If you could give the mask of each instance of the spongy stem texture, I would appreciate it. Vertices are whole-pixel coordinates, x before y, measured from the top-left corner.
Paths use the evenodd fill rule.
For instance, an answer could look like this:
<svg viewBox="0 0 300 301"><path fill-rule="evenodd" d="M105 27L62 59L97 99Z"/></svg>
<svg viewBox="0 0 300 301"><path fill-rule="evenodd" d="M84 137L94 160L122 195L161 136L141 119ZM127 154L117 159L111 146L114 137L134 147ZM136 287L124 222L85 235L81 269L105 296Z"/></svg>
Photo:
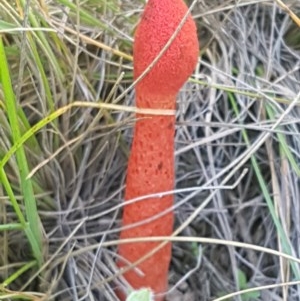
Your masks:
<svg viewBox="0 0 300 301"><path fill-rule="evenodd" d="M152 218L150 222L133 228L121 231L120 239L149 236L167 236L171 234L173 229L173 211L157 219L153 219L158 214L173 206L173 195L161 197L154 197L130 204L125 204L128 200L150 194L171 191L174 187L174 150L175 116L153 116L137 114L137 119L134 130L134 136L128 166L126 183L125 200L122 223L126 226ZM168 109L176 109L176 96L182 86L191 74L196 65L199 49L196 27L190 14L182 28L169 47L154 66L136 86L136 103L139 108ZM174 33L187 12L187 7L182 0L149 0L147 4L135 34L134 51L134 79L138 78L154 60ZM168 271L171 258L171 244L168 243L156 253L136 267L140 270L131 270L125 273L124 277L133 288L150 287L155 294L166 293L168 286ZM119 255L129 262L133 263L152 250L160 243L157 242L123 244L119 246ZM120 259L117 264L120 268L128 264ZM117 292L121 300L125 300L126 293ZM156 296L154 301L163 301L163 296Z"/></svg>
<svg viewBox="0 0 300 301"><path fill-rule="evenodd" d="M174 117L157 116L150 119L146 116L137 116L144 119L138 121L135 127L135 133L128 165L125 199L130 200L137 197L159 192L171 191L174 187ZM169 243L137 267L141 271L140 275L136 270L131 270L123 275L133 288L149 287L156 293L164 293L167 289L168 272L171 256L171 244ZM172 208L173 202L173 195L161 197L153 197L124 206L123 219L123 225L129 225L136 222L140 222L153 217L166 210ZM154 236L167 236L172 233L173 225L173 212L169 212L161 217L139 226L121 232L121 239L126 238ZM139 259L155 248L160 243L156 242L145 242L143 243L135 243L120 245L119 254L132 263ZM154 300L164 300L161 296ZM124 263L119 262L119 266L124 266Z"/></svg>

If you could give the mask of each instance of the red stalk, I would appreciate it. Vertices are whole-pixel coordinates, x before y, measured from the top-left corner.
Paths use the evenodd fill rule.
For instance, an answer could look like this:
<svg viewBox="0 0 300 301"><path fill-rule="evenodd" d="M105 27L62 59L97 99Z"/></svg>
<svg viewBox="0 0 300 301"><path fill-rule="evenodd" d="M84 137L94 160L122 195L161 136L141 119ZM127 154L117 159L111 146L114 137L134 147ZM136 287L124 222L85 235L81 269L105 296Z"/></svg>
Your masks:
<svg viewBox="0 0 300 301"><path fill-rule="evenodd" d="M134 130L134 136L128 166L123 217L122 224L126 226L154 216L171 207L173 203L173 195L166 196L161 198L153 198L126 205L126 201L140 196L172 190L174 186L174 148L175 116L148 116L137 114L137 120ZM190 14L180 31L170 46L150 71L136 86L136 103L138 108L167 109L175 110L176 102L176 95L193 70L197 61L199 49L195 24ZM187 7L182 0L149 0L146 6L135 35L134 51L134 79L138 78L157 56L173 34L187 12ZM169 243L137 267L144 273L143 277L133 270L127 272L123 275L133 288L150 287L155 294L166 292L168 284L168 271L171 258L171 244ZM121 231L120 239L149 236L167 236L171 234L173 229L173 211L162 217L137 227ZM141 258L159 244L155 242L137 243L119 245L119 255L132 263ZM120 259L117 264L120 268L127 265ZM121 300L125 300L125 294L119 291L118 294ZM162 301L163 297L156 296L155 301Z"/></svg>

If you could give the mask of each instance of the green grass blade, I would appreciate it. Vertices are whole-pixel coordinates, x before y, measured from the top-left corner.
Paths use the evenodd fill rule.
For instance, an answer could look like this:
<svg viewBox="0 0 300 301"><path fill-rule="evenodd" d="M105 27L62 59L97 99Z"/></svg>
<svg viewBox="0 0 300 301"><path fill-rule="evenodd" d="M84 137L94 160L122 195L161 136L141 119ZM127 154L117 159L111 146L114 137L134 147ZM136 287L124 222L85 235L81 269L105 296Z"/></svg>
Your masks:
<svg viewBox="0 0 300 301"><path fill-rule="evenodd" d="M258 181L263 195L268 207L271 216L277 231L279 237L282 243L283 249L284 252L292 256L292 250L289 239L286 236L284 230L280 221L275 211L273 201L268 189L267 183L265 181L263 176L256 158L253 154L251 157L251 162ZM239 110L234 98L233 94L229 93L228 92L228 96L231 104L237 117L239 114ZM298 279L300 279L300 273L298 265L294 262L290 262L291 266L294 273L294 276ZM242 131L243 138L247 146L250 146L250 143L246 129Z"/></svg>
<svg viewBox="0 0 300 301"><path fill-rule="evenodd" d="M40 247L37 242L34 236L28 223L27 223L25 218L22 212L14 194L10 184L4 171L3 168L0 168L0 182L3 186L8 196L21 225L23 230L24 230L27 237L35 258L37 258L41 257L41 252ZM42 258L39 259L42 261Z"/></svg>
<svg viewBox="0 0 300 301"><path fill-rule="evenodd" d="M280 147L284 155L285 155L296 174L300 177L300 169L298 164L292 153L289 148L285 137L282 133L278 132L277 135ZM272 105L266 105L266 109L270 119L274 119L275 118L275 114L274 109L270 106Z"/></svg>
<svg viewBox="0 0 300 301"><path fill-rule="evenodd" d="M37 206L35 198L31 180L26 178L29 173L29 169L23 145L21 145L16 151L16 157L19 169L19 173L21 189L23 195L27 220L29 224L29 232L26 228L27 235L31 236L30 241L35 256L39 264L42 264L42 250L40 220L37 210ZM12 87L9 70L2 38L0 35L0 78L6 104L8 118L9 120L13 142L18 141L21 136L18 117L17 108L15 97ZM4 173L2 169L2 177Z"/></svg>
<svg viewBox="0 0 300 301"><path fill-rule="evenodd" d="M3 282L0 286L5 287L9 285L11 283L17 279L24 273L35 266L36 265L36 261L30 261L27 263L10 276L4 281Z"/></svg>
<svg viewBox="0 0 300 301"><path fill-rule="evenodd" d="M90 13L82 8L81 6L79 11L80 19L88 25L96 26L109 32L114 33L114 30L106 24L102 22L98 19L94 17L92 13ZM74 3L67 0L59 0L60 3L67 7L71 9L71 12L73 12L75 16L79 7ZM105 5L109 5L109 7L112 10L116 13L118 9L118 8L111 5L113 3L106 2Z"/></svg>
<svg viewBox="0 0 300 301"><path fill-rule="evenodd" d="M26 220L24 216L16 199L10 184L7 178L6 174L3 169L4 168L0 168L0 181L4 188L9 198L13 208L23 229L27 228L26 227Z"/></svg>
<svg viewBox="0 0 300 301"><path fill-rule="evenodd" d="M0 225L0 232L3 231L19 230L23 230L25 228L21 225L23 224L17 223L10 223L8 224L4 224Z"/></svg>

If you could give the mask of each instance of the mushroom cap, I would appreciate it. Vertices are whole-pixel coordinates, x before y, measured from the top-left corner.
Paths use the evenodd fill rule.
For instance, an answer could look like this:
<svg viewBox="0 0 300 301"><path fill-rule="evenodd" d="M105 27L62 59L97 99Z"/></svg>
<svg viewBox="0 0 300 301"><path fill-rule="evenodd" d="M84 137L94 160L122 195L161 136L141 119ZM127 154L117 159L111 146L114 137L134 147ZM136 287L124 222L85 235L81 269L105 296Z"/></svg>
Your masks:
<svg viewBox="0 0 300 301"><path fill-rule="evenodd" d="M148 95L159 96L153 98L159 100L163 96L175 96L193 71L197 62L199 50L199 46L196 26L190 14L170 46L154 66L140 82L136 85L136 92L146 97L141 97L137 106L151 107L151 104L141 103ZM188 9L185 3L181 0L149 0L146 6L140 22L135 33L135 39L133 48L134 60L134 79L138 78L153 61L157 56L172 36L185 15Z"/></svg>

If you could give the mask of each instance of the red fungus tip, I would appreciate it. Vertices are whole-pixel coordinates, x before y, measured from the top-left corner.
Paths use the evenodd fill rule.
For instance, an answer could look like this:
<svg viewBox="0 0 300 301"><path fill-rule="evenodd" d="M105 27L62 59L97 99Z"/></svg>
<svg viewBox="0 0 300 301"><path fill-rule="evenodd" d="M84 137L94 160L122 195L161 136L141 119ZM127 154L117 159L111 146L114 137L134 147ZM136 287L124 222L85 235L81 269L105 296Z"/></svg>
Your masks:
<svg viewBox="0 0 300 301"><path fill-rule="evenodd" d="M148 93L162 95L175 96L179 90L191 74L195 67L198 58L199 48L196 26L190 14L172 43L150 72L146 76L136 87L137 93L148 94ZM181 0L149 0L146 6L140 23L136 31L133 51L134 55L134 75L135 79L141 75L157 56L172 36L187 12L187 5Z"/></svg>

